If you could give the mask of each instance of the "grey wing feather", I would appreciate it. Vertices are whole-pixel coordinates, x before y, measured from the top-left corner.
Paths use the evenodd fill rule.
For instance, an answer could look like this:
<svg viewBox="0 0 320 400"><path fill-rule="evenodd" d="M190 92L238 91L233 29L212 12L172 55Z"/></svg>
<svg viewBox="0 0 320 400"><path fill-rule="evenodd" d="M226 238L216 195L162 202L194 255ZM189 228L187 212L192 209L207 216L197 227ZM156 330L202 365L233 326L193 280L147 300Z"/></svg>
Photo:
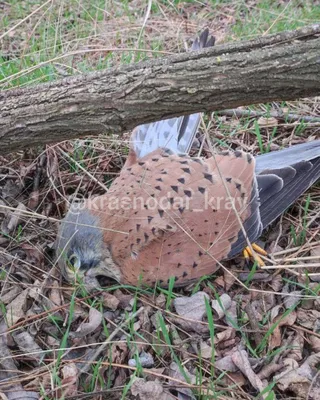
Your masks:
<svg viewBox="0 0 320 400"><path fill-rule="evenodd" d="M201 116L200 112L195 114L163 120L152 123L141 125L135 128L131 137L131 144L138 158L144 157L144 156L161 147L170 149L173 153L181 154L189 152L199 127ZM200 37L195 39L191 47L191 51L195 51L205 47L213 46L215 42L215 37L209 37L209 30L205 29L201 34Z"/></svg>
<svg viewBox="0 0 320 400"><path fill-rule="evenodd" d="M257 174L263 171L274 167L279 169L290 166L301 161L309 161L316 158L320 156L320 140L314 140L306 143L295 145L285 149L277 151L273 151L256 157L256 165L255 170Z"/></svg>
<svg viewBox="0 0 320 400"><path fill-rule="evenodd" d="M320 141L314 141L291 147L282 151L270 153L256 157L256 177L257 187L253 187L251 203L251 214L244 224L244 228L246 232L246 238L241 230L238 235L238 240L234 243L228 256L232 257L240 252L246 247L247 239L251 242L256 241L259 237L264 229L285 211L291 205L311 186L320 179Z"/></svg>

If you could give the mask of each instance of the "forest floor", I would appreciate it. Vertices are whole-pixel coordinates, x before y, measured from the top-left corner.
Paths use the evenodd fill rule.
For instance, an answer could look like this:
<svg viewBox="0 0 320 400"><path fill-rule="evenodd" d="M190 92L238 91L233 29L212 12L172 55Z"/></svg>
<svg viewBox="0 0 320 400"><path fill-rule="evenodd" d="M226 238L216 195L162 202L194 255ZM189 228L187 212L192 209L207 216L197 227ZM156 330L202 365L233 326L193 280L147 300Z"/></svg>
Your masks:
<svg viewBox="0 0 320 400"><path fill-rule="evenodd" d="M0 354L0 396L12 399L150 399L156 400L177 399L320 399L318 366L320 362L320 187L316 184L262 235L260 243L270 255L265 268L247 267L242 257L229 261L216 273L184 288L136 288L112 283L92 291L81 283L71 285L63 281L53 255L58 223L65 214L75 194L85 197L103 194L102 185L109 187L123 166L128 152L129 133L123 136L106 136L63 142L17 152L0 157L0 287L1 291ZM78 0L58 1L0 0L0 89L4 90L58 79L66 76L93 71L185 51L187 45L206 26L216 38L217 43L247 39L311 24L320 20L320 4L315 1L201 1L159 0L148 1ZM199 136L207 143L201 154L207 157L211 145L216 149L241 149L254 155L276 150L320 137L320 106L319 97L289 102L262 104L226 112L214 112L203 115ZM257 114L246 115L249 110Z"/></svg>

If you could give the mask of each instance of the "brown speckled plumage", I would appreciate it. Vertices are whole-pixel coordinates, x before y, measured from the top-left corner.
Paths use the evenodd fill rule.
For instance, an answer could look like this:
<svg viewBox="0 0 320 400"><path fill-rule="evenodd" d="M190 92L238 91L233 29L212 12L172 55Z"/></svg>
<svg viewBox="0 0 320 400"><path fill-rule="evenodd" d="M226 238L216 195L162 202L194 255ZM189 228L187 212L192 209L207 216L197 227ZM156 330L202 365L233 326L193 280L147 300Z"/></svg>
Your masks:
<svg viewBox="0 0 320 400"><path fill-rule="evenodd" d="M249 217L250 205L242 200L252 191L254 168L254 162L243 153L224 155L217 155L205 161L188 157L168 154L163 150L156 150L136 163L122 170L121 174L114 182L107 194L87 202L87 206L96 215L104 226L127 233L115 233L109 230L104 232L104 239L111 251L113 261L120 267L123 282L136 285L141 275L145 283L166 282L172 276L176 277L177 284L192 280L214 272L216 268L216 261L226 258L241 228L234 210L225 204L230 202L229 195L235 199L235 208L243 221ZM136 208L124 207L114 212L106 211L112 202L127 197L133 201L138 198L143 199ZM204 209L207 199L221 199L217 205L214 200Z"/></svg>

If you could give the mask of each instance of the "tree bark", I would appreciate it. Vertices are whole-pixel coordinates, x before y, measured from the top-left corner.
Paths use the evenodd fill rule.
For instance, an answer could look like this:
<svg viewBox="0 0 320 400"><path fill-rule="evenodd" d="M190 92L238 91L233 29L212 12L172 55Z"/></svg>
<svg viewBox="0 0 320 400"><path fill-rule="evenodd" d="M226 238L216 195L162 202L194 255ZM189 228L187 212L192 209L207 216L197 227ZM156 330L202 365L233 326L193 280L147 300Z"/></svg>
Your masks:
<svg viewBox="0 0 320 400"><path fill-rule="evenodd" d="M257 103L284 100L292 100L304 97L320 95L320 23L293 31L262 37L254 40L221 45L200 51L180 54L174 56L83 75L71 77L51 83L20 89L9 90L0 92L0 153L7 152L30 146L104 133L109 134L127 131L140 124L180 115L203 111L220 110Z"/></svg>

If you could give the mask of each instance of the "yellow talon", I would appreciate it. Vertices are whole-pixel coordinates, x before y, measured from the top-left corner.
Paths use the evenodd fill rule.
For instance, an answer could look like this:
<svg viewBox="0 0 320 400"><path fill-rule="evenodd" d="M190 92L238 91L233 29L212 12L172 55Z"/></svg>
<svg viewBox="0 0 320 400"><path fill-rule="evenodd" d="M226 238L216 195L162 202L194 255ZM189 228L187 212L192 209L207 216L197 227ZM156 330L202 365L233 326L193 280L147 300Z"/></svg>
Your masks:
<svg viewBox="0 0 320 400"><path fill-rule="evenodd" d="M250 247L249 246L244 249L243 252L244 257L247 263L250 257L254 259L257 263L259 267L265 266L265 264L261 257L258 254L265 256L267 256L267 252L259 246L257 244L253 243L252 246L252 248L257 254L253 254Z"/></svg>
<svg viewBox="0 0 320 400"><path fill-rule="evenodd" d="M252 248L253 248L255 252L259 253L260 255L267 256L268 254L267 252L255 243L252 243Z"/></svg>

